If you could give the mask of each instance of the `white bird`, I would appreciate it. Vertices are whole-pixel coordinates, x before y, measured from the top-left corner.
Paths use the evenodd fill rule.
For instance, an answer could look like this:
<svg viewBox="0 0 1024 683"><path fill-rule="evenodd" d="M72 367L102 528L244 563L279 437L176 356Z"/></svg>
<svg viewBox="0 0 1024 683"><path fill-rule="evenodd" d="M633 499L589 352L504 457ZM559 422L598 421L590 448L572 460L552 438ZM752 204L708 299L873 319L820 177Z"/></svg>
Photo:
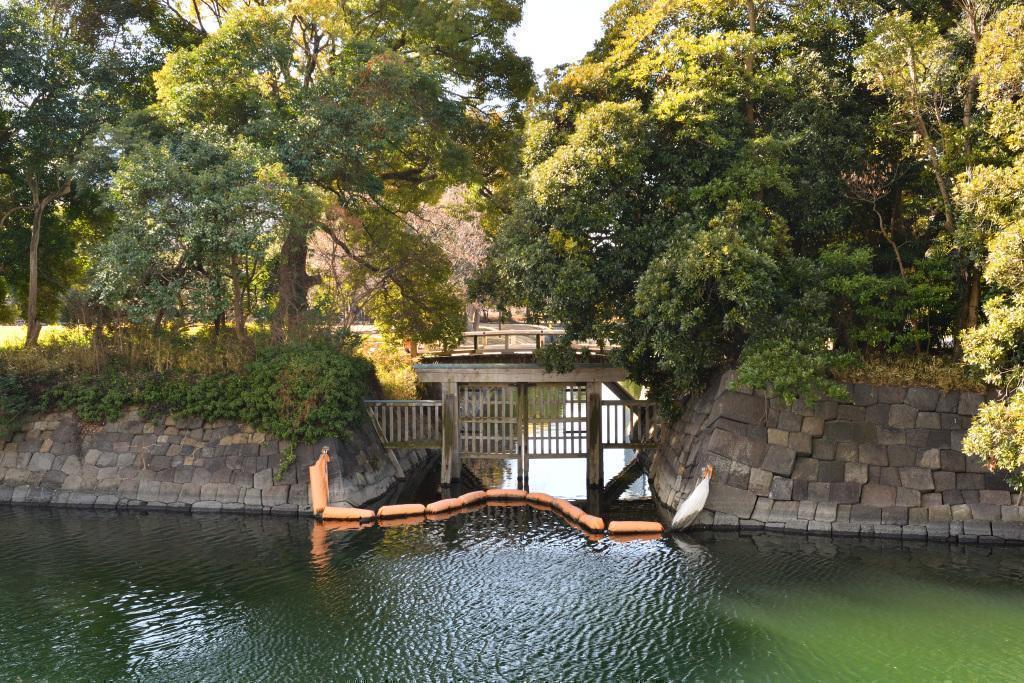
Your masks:
<svg viewBox="0 0 1024 683"><path fill-rule="evenodd" d="M703 510L710 492L710 479L714 470L710 464L703 469L703 477L691 493L679 506L672 520L670 527L671 531L680 531L689 527Z"/></svg>

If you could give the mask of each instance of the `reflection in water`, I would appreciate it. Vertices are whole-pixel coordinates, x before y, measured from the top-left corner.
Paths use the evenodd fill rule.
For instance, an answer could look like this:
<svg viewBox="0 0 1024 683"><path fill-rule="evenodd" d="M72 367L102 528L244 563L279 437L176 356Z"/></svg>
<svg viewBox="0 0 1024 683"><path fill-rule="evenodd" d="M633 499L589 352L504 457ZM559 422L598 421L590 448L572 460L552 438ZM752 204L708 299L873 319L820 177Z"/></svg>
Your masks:
<svg viewBox="0 0 1024 683"><path fill-rule="evenodd" d="M0 679L101 680L531 680L600 681L679 680L1014 680L1024 664L1018 636L1024 626L1024 552L1020 549L760 535L702 534L631 544L586 539L550 514L525 508L486 507L470 514L410 526L343 531L297 518L110 513L0 508Z"/></svg>

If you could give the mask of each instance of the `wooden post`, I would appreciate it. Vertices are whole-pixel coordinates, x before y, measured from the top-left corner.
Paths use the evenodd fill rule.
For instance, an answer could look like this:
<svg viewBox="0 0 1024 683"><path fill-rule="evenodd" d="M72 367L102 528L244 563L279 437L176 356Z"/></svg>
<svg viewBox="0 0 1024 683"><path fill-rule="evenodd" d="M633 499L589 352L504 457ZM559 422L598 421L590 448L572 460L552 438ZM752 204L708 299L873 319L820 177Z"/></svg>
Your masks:
<svg viewBox="0 0 1024 683"><path fill-rule="evenodd" d="M601 391L602 384L598 382L587 382L587 477L588 503L592 514L600 515L600 502L604 481L602 442L602 424Z"/></svg>
<svg viewBox="0 0 1024 683"><path fill-rule="evenodd" d="M525 383L518 383L517 388L517 413L520 449L519 488L528 489L529 483L529 406L528 393L529 385Z"/></svg>
<svg viewBox="0 0 1024 683"><path fill-rule="evenodd" d="M445 382L443 391L442 422L441 486L448 486L459 479L461 465L459 461L458 448L459 427L457 398L458 384L453 382Z"/></svg>

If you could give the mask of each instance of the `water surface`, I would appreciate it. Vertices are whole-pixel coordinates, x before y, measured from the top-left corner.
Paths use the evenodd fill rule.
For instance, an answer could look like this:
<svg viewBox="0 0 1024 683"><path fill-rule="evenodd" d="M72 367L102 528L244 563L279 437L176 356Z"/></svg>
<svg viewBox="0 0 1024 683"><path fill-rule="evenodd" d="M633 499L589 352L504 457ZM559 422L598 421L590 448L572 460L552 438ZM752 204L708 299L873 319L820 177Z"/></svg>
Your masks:
<svg viewBox="0 0 1024 683"><path fill-rule="evenodd" d="M261 517L120 513L0 508L0 680L221 680L470 681L847 680L1016 680L1024 669L1024 554L1020 549L871 542L787 536L704 535L630 544L587 540L549 514L525 509L492 508L449 520L412 527L323 534L308 520Z"/></svg>

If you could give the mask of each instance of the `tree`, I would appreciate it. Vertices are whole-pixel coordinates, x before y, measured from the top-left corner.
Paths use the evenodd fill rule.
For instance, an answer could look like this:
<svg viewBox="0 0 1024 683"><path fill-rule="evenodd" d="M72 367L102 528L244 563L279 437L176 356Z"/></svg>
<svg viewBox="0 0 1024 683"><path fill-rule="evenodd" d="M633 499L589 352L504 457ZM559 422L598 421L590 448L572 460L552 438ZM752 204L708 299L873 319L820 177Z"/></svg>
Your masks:
<svg viewBox="0 0 1024 683"><path fill-rule="evenodd" d="M117 218L113 234L101 245L94 268L93 287L101 303L126 311L135 322L152 321L158 326L165 317L179 316L210 323L228 312L238 338L244 340L254 281L264 273L271 249L279 246L287 225L319 214L321 197L300 189L266 151L214 128L169 132L156 141L145 140L120 151L122 157L112 181L111 196Z"/></svg>
<svg viewBox="0 0 1024 683"><path fill-rule="evenodd" d="M215 125L270 152L297 183L327 192L346 219L343 229L331 237L354 265L387 280L388 311L406 310L424 319L432 313L420 306L452 306L452 298L423 298L390 259L403 255L415 240L404 217L424 203L432 203L451 184L483 184L504 170L501 154L515 119L496 112L494 103L503 99L513 109L532 83L529 64L514 54L504 36L521 18L521 0L474 0L470 2L383 0L358 4L306 2L206 3L210 12L190 15L208 35L196 46L173 53L156 78L159 114L172 125ZM287 226L275 273L277 301L273 329L281 338L307 305L307 293L316 280L307 271L307 243L319 221Z"/></svg>
<svg viewBox="0 0 1024 683"><path fill-rule="evenodd" d="M1016 5L1003 10L996 18L980 42L975 72L979 83L978 105L990 113L989 132L1004 144L1003 163L978 166L971 175L962 175L958 187L958 199L976 233L976 239L986 244L988 253L983 276L995 293L984 305L985 323L964 335L965 360L985 370L988 381L1000 388L999 398L981 406L964 442L964 452L986 460L991 468L1001 468L1013 472L1013 482L1019 490L1024 484L1019 470L1024 463L1024 295L1024 6Z"/></svg>
<svg viewBox="0 0 1024 683"><path fill-rule="evenodd" d="M0 6L0 192L0 233L8 226L28 228L26 287L23 299L28 327L26 345L36 345L40 330L40 249L44 228L69 227L68 218L84 215L70 208L82 154L88 149L101 125L118 119L125 111L143 104L151 92L147 79L162 54L163 45L150 39L145 21L159 21L159 9L146 2L112 3L99 0L32 2L17 0ZM78 197L89 197L89 189L79 188ZM174 35L172 28L165 28L165 38ZM21 271L8 265L6 270Z"/></svg>
<svg viewBox="0 0 1024 683"><path fill-rule="evenodd" d="M515 197L510 214L494 231L490 263L484 273L493 289L549 318L563 321L571 338L612 338L636 378L669 398L698 388L712 370L739 360L748 343L824 355L830 332L827 305L804 309L814 320L786 321L813 282L794 276L807 270L803 259L846 230L853 203L842 201L843 171L853 165L869 113L864 91L850 91L854 48L864 31L857 8L816 1L796 12L782 2L616 2L606 17L606 34L582 63L550 75L548 88L530 103L523 154L524 174L508 192Z"/></svg>

